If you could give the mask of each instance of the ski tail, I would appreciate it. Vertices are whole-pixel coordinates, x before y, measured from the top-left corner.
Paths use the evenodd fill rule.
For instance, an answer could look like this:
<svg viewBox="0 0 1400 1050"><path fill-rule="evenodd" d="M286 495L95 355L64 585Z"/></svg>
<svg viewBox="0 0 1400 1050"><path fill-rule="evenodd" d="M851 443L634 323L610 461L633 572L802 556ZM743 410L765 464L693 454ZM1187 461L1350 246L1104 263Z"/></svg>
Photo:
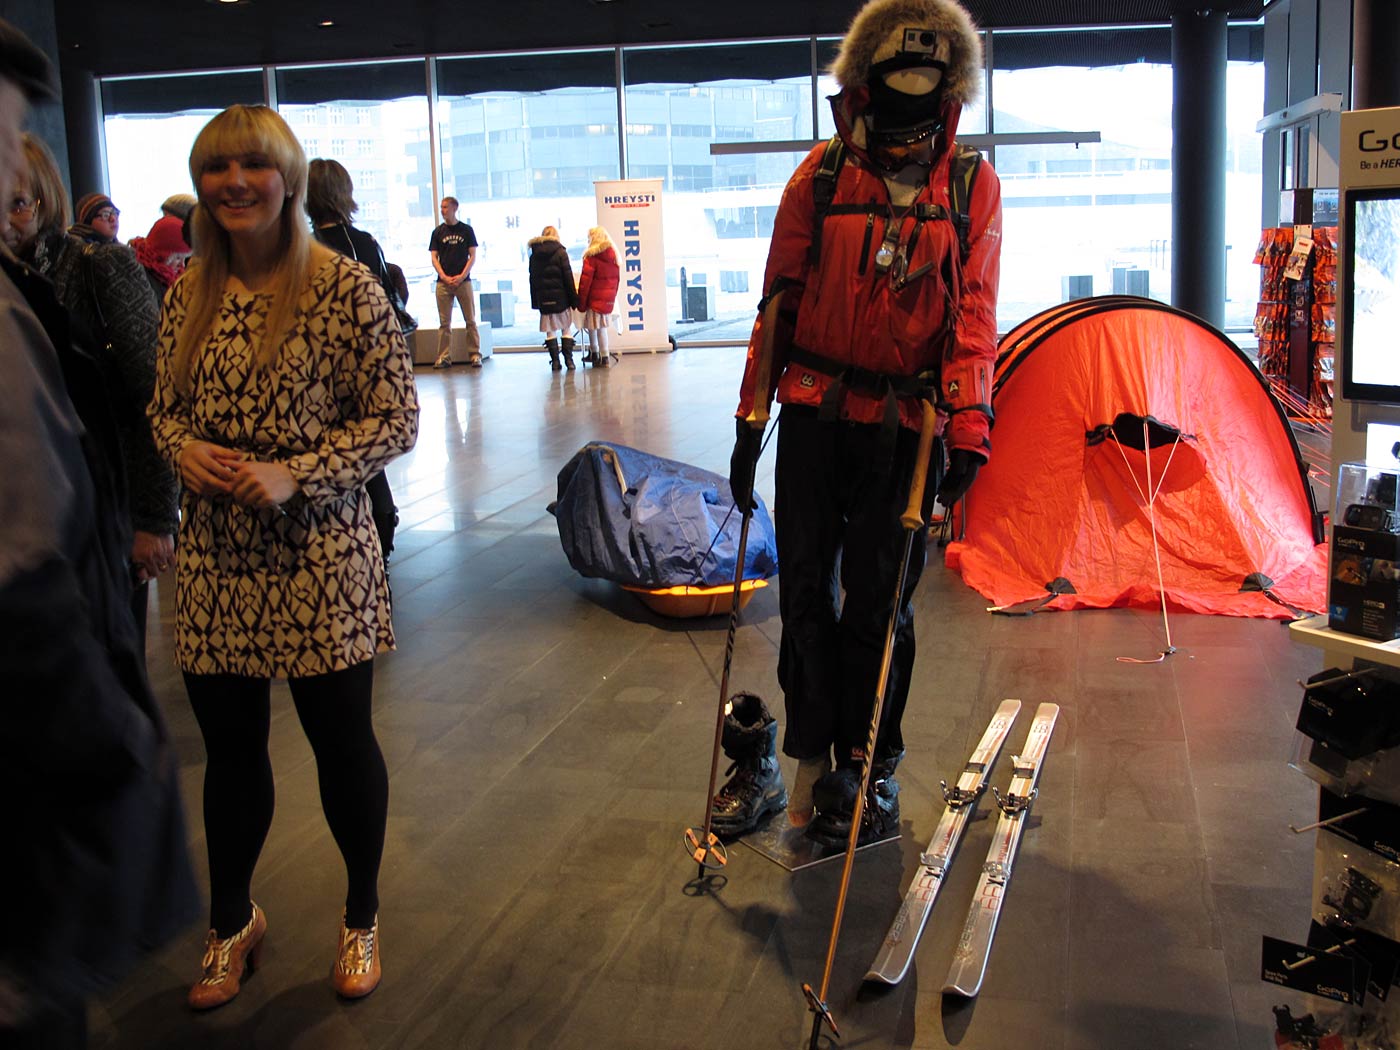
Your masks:
<svg viewBox="0 0 1400 1050"><path fill-rule="evenodd" d="M1008 699L1001 702L954 786L943 785L946 810L906 891L904 898L875 959L865 976L866 980L892 985L899 983L907 973L920 938L963 833L986 783L998 755L1020 710L1020 700Z"/></svg>
<svg viewBox="0 0 1400 1050"><path fill-rule="evenodd" d="M943 989L944 993L972 998L980 991L1014 861L1030 806L1036 796L1038 780L1059 711L1058 704L1043 703L1038 706L1021 753L1013 757L1013 777L1004 797L993 788L1001 812L964 927Z"/></svg>

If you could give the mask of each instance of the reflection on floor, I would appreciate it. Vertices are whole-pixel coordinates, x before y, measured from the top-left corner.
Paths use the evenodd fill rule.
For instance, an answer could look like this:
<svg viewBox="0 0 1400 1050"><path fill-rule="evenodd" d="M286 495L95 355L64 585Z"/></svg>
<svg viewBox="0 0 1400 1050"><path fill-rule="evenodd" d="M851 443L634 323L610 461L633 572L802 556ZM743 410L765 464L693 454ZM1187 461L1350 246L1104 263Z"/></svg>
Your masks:
<svg viewBox="0 0 1400 1050"><path fill-rule="evenodd" d="M237 1000L211 1015L191 1016L182 999L201 957L202 930L194 928L93 1009L94 1047L131 1048L682 1048L805 1047L809 1022L799 985L820 982L840 864L790 874L748 848L731 849L727 886L709 897L686 892L695 871L682 849L683 828L701 820L726 620L663 621L616 587L571 572L547 511L559 467L588 439L610 439L725 472L743 349L719 348L628 358L613 370L551 374L542 355L497 355L482 372L418 373L424 420L417 448L389 471L403 516L392 572L400 650L378 662L376 722L391 773L391 818L381 886L384 984L369 1000L340 1004L327 981L344 890L341 862L319 811L313 760L284 690L278 686L272 740L279 809L253 888L271 923L265 962ZM1269 1045L1270 1005L1291 998L1258 980L1260 934L1301 939L1307 926L1313 836L1291 836L1286 824L1312 819L1315 790L1286 764L1299 677L1320 668L1316 652L1293 648L1279 623L1174 615L1175 656L1162 665L1126 665L1116 656L1152 656L1161 646L1160 615L1123 611L997 618L939 562L936 548L916 600L920 650L905 729L909 752L901 771L904 841L860 855L830 993L846 1047L1241 1048ZM955 774L1002 697L1063 705L980 1000L946 1004L938 994L992 828L985 815L971 826L908 978L881 994L859 985L941 809L937 781ZM202 866L202 747L171 660L168 586L149 654L154 682L178 738L197 862ZM733 682L781 706L774 668L779 628L775 588L750 603L738 637ZM992 782L1004 787L1024 725L1014 730ZM760 466L759 491L772 497L772 449Z"/></svg>

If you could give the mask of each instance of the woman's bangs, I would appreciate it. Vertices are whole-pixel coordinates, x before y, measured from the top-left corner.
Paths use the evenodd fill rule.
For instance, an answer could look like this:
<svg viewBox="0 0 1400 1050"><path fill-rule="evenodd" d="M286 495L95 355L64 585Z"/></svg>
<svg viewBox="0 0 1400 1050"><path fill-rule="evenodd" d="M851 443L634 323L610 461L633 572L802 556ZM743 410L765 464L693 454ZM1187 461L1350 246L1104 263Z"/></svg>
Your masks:
<svg viewBox="0 0 1400 1050"><path fill-rule="evenodd" d="M217 160L253 154L265 154L290 183L299 171L304 172L305 164L300 148L283 121L271 110L264 107L234 107L212 119L197 138L192 151L190 167L196 186L206 167Z"/></svg>

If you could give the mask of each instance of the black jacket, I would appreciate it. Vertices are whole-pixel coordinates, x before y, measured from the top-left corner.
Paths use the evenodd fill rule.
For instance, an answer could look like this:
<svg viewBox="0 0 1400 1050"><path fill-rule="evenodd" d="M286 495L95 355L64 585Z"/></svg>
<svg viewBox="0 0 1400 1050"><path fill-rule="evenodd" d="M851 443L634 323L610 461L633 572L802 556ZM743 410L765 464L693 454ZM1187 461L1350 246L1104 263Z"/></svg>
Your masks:
<svg viewBox="0 0 1400 1050"><path fill-rule="evenodd" d="M7 758L0 765L0 792L12 801L0 893L11 903L0 942L0 983L23 996L70 1004L104 988L130 970L141 954L167 941L195 916L198 902L187 853L174 746L149 688L131 611L127 556L130 544L118 464L102 450L115 448L115 429L104 380L92 355L73 343L67 315L45 280L0 252L0 337L6 348L0 367L0 452L9 464L0 481L0 643L0 734Z"/></svg>
<svg viewBox="0 0 1400 1050"><path fill-rule="evenodd" d="M172 468L156 451L146 410L154 391L156 349L160 316L160 300L131 248L109 240L85 241L73 235L42 240L35 247L34 268L52 283L55 293L77 326L80 340L100 351L99 363L108 381L122 458L130 490L131 527L156 534L173 534L178 528L179 483Z"/></svg>
<svg viewBox="0 0 1400 1050"><path fill-rule="evenodd" d="M315 239L326 246L365 265L382 286L403 331L406 335L417 329L417 321L408 314L404 298L390 272L389 267L380 245L372 235L347 223L342 223L331 226L314 228Z"/></svg>
<svg viewBox="0 0 1400 1050"><path fill-rule="evenodd" d="M557 314L577 307L577 292L567 251L558 240L541 236L530 240L529 271L532 307L544 314Z"/></svg>

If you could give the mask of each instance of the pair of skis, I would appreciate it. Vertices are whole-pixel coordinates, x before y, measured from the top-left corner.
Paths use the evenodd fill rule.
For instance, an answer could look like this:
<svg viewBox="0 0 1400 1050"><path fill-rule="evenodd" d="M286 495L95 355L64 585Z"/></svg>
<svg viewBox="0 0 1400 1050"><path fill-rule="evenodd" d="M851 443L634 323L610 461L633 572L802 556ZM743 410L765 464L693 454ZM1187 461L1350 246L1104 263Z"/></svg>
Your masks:
<svg viewBox="0 0 1400 1050"><path fill-rule="evenodd" d="M865 979L895 985L904 978L968 821L987 784L993 765L1021 708L1020 700L1008 699L1000 704L954 787L942 782L946 809L879 952ZM966 997L975 997L980 989L1012 866L1059 709L1054 703L1039 704L1021 753L1013 758L1013 778L1005 797L992 788L1001 813L943 991Z"/></svg>

